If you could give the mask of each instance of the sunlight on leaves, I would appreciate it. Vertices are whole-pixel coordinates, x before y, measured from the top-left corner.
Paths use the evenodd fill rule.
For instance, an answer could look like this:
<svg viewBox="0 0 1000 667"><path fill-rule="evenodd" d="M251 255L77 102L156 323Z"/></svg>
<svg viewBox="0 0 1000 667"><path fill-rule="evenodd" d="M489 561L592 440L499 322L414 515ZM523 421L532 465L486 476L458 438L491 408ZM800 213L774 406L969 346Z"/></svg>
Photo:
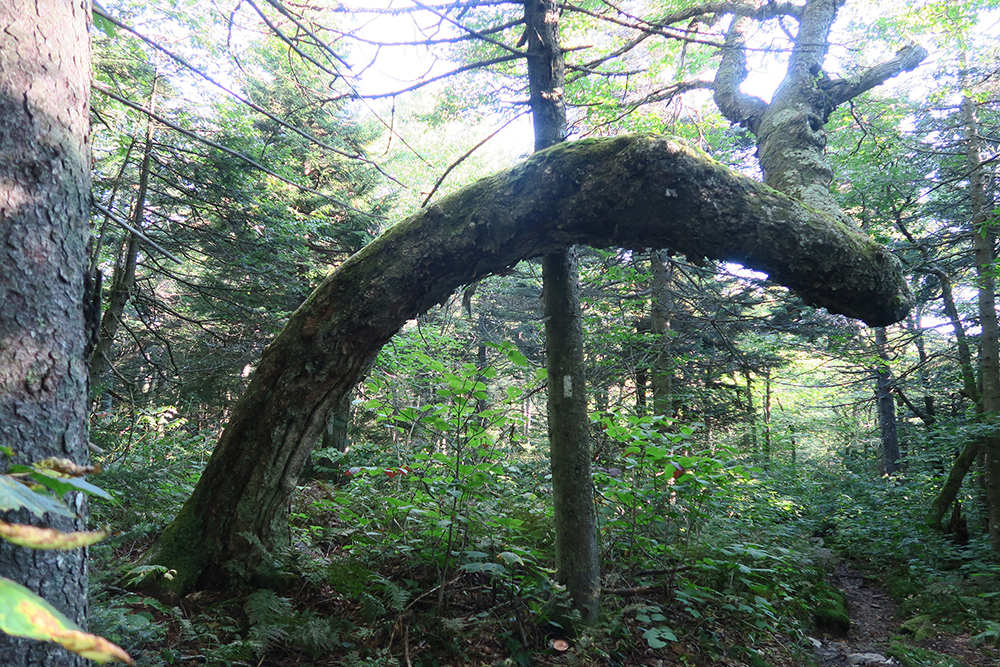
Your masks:
<svg viewBox="0 0 1000 667"><path fill-rule="evenodd" d="M0 630L10 635L39 640L54 642L77 654L102 664L113 661L133 664L131 657L119 647L100 637L84 632L52 606L26 588L6 578L0 578Z"/></svg>

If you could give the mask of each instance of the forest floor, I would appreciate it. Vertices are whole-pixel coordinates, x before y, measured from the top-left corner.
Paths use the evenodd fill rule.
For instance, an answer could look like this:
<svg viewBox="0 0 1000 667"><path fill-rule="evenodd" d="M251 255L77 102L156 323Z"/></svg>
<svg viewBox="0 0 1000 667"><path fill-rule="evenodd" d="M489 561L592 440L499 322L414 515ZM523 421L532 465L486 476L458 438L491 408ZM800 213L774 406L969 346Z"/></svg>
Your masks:
<svg viewBox="0 0 1000 667"><path fill-rule="evenodd" d="M874 578L842 561L835 567L835 583L845 594L851 622L846 637L822 637L814 640L816 663L825 667L857 666L872 667L882 664L928 667L1000 667L1000 651L994 648L973 645L969 633L950 633L930 625L924 626L925 633L915 632L918 628L910 623L904 624L900 619L896 603Z"/></svg>

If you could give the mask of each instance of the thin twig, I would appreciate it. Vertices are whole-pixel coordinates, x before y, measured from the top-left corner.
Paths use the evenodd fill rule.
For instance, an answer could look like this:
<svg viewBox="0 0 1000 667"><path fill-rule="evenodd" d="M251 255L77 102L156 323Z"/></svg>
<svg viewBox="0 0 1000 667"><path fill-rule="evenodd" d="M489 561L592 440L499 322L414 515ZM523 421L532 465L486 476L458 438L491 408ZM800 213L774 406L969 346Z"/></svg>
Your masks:
<svg viewBox="0 0 1000 667"><path fill-rule="evenodd" d="M473 154L477 150L493 138L517 119L526 114L529 110L525 109L518 113L470 149L451 164L442 174L436 182L421 204L421 207L426 206L429 201L452 170Z"/></svg>

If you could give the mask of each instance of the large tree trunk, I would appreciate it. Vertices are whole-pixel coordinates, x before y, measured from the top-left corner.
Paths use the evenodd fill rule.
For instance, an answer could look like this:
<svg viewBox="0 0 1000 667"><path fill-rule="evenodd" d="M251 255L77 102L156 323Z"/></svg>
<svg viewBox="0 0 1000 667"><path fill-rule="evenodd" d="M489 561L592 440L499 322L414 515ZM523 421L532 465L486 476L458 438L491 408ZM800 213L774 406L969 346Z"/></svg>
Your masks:
<svg viewBox="0 0 1000 667"><path fill-rule="evenodd" d="M89 3L54 0L0 2L0 235L0 305L0 444L18 452L13 461L25 464L52 456L67 458L79 464L87 463L87 379L84 299L90 202L89 93ZM26 585L75 621L84 623L87 603L87 572L85 551L36 551L1 541L0 546L0 574ZM0 633L0 663L6 667L82 665L87 661L51 644L15 639ZM47 516L44 524L63 530L81 530L87 505L82 497L72 499L81 519ZM23 511L4 518L24 523L35 521Z"/></svg>
<svg viewBox="0 0 1000 667"><path fill-rule="evenodd" d="M772 187L823 212L847 226L853 225L832 196L833 170L825 151L827 140L825 125L832 111L842 103L902 72L914 69L927 55L923 48L912 44L899 51L893 59L849 79L832 79L822 70L829 43L829 33L844 0L809 0L798 12L799 25L785 75L769 103L741 92L740 86L747 76L745 44L750 18L735 16L728 31L722 60L715 81L714 97L722 113L732 121L745 126L756 136L759 160L765 182Z"/></svg>
<svg viewBox="0 0 1000 667"><path fill-rule="evenodd" d="M589 445L589 422L584 371L585 364L576 262L570 249L561 249L545 256L542 264L549 394L548 403L550 451L552 471L557 578L566 585L575 609L579 610L585 623L596 620L599 605L600 579L596 516L594 508ZM535 138L534 147L537 152L564 141L566 134L566 113L564 99L564 63L558 35L559 8L555 0L526 0L525 5L525 29L527 38L529 87Z"/></svg>
<svg viewBox="0 0 1000 667"><path fill-rule="evenodd" d="M715 79L714 99L724 115L732 121L745 126L757 137L758 158L767 184L850 225L831 193L833 170L825 151L827 141L825 126L831 112L839 105L904 71L913 70L928 54L922 47L911 45L899 51L894 58L848 79L831 79L823 71L823 64L829 45L829 33L843 0L809 0L798 13L799 26L784 78L769 103L741 92L740 86L747 76L745 49L745 36L752 22L748 17L735 17L730 25L720 66Z"/></svg>
<svg viewBox="0 0 1000 667"><path fill-rule="evenodd" d="M243 561L253 568L254 551L242 533L249 533L268 545L288 538L287 508L298 474L330 411L353 386L372 356L409 319L446 299L461 285L576 243L631 248L668 247L682 253L735 261L770 274L773 280L791 286L807 301L881 326L905 318L913 302L898 263L883 247L835 221L717 163L681 142L654 136L626 136L610 139L563 143L536 154L521 165L471 185L395 225L333 272L294 314L262 358L190 499L150 552L147 560L177 569L178 576L162 585L175 593L224 583L233 576L226 563Z"/></svg>

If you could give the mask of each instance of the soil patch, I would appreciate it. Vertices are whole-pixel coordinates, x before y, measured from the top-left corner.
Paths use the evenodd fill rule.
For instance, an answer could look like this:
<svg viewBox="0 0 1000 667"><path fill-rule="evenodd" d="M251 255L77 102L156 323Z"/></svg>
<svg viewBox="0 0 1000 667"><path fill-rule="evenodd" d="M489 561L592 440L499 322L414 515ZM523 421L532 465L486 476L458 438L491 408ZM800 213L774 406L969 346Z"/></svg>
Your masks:
<svg viewBox="0 0 1000 667"><path fill-rule="evenodd" d="M838 563L835 568L835 584L845 593L851 624L846 637L824 636L813 641L818 664L827 667L873 667L877 665L899 665L904 663L888 656L910 647L946 656L967 667L1000 667L1000 653L993 647L973 646L969 634L938 632L935 637L916 641L903 633L896 604L873 577L852 568L848 563ZM940 662L926 662L926 667L947 666L943 658Z"/></svg>

